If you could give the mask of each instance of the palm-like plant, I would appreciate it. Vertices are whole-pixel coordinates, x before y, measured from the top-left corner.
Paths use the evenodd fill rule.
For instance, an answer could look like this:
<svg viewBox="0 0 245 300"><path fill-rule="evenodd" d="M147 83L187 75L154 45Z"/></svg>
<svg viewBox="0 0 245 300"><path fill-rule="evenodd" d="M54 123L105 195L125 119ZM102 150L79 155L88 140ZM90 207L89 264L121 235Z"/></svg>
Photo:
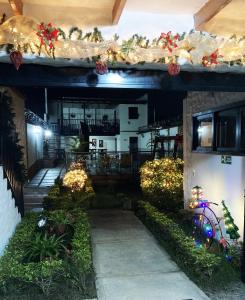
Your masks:
<svg viewBox="0 0 245 300"><path fill-rule="evenodd" d="M29 262L36 262L46 260L51 260L57 258L65 249L64 243L63 236L59 236L59 237L55 235L50 236L49 237L47 233L43 234L39 232L35 234L34 238L27 243L26 246L25 260Z"/></svg>
<svg viewBox="0 0 245 300"><path fill-rule="evenodd" d="M72 152L87 152L88 150L88 148L89 142L85 140L81 137L70 137L70 141L72 142L67 145L71 148Z"/></svg>

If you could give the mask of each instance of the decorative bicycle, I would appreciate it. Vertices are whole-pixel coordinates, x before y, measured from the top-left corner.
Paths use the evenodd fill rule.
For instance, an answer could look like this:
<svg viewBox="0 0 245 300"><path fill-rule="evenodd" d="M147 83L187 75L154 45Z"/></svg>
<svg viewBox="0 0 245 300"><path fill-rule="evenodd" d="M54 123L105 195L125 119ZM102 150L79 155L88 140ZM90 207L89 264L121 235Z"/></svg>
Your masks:
<svg viewBox="0 0 245 300"><path fill-rule="evenodd" d="M202 189L197 186L192 189L192 199L189 206L193 209L200 209L202 210L196 213L192 218L193 232L193 236L195 243L197 247L201 247L205 246L208 250L213 243L214 240L217 240L219 243L221 251L227 253L229 246L229 242L225 239L220 223L222 219L217 216L212 208L209 206L213 205L219 206L217 205L219 204L202 199L203 194L202 193Z"/></svg>

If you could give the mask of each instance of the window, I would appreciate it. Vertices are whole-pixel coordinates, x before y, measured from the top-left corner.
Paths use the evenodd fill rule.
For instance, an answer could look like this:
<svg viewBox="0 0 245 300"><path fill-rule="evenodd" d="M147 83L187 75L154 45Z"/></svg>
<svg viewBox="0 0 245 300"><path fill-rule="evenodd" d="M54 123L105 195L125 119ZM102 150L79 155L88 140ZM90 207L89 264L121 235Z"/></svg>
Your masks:
<svg viewBox="0 0 245 300"><path fill-rule="evenodd" d="M245 107L243 110L242 108L241 115L241 148L244 149L245 149Z"/></svg>
<svg viewBox="0 0 245 300"><path fill-rule="evenodd" d="M223 112L219 112L217 115L217 148L235 148L236 146L236 130L237 126L236 126L238 114L238 111L234 109L230 110L224 111Z"/></svg>
<svg viewBox="0 0 245 300"><path fill-rule="evenodd" d="M207 112L197 114L193 116L193 150L197 151L214 152L220 153L245 154L245 101L239 103L233 104L217 109L211 110Z"/></svg>
<svg viewBox="0 0 245 300"><path fill-rule="evenodd" d="M210 115L204 115L197 119L197 147L201 147L210 148L213 146L213 117Z"/></svg>
<svg viewBox="0 0 245 300"><path fill-rule="evenodd" d="M138 111L138 107L128 107L128 118L131 119L138 119L139 116Z"/></svg>

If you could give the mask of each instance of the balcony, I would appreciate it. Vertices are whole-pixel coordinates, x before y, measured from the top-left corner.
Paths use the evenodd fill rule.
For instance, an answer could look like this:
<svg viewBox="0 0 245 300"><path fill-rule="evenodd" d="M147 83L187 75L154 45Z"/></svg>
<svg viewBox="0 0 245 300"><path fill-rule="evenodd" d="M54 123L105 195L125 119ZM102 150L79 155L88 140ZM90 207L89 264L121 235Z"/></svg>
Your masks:
<svg viewBox="0 0 245 300"><path fill-rule="evenodd" d="M120 124L118 119L108 120L96 119L62 119L59 123L60 129L60 133L67 136L72 135L80 135L81 133L91 135L102 135L106 136L115 135L120 133Z"/></svg>

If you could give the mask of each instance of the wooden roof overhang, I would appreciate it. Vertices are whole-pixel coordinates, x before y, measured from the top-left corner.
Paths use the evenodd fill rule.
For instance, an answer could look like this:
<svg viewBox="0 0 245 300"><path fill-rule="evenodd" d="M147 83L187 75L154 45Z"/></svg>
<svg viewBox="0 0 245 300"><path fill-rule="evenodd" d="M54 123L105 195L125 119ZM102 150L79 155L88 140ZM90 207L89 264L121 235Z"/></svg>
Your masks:
<svg viewBox="0 0 245 300"><path fill-rule="evenodd" d="M18 72L12 64L4 63L0 63L0 85L20 87L59 87L82 88L119 88L134 89L157 90L182 91L210 91L245 92L245 73L236 73L196 72L181 71L178 76L170 76L167 71L159 70L115 69L111 69L106 75L97 75L93 68L67 67L55 67L42 65L30 64L22 65Z"/></svg>

